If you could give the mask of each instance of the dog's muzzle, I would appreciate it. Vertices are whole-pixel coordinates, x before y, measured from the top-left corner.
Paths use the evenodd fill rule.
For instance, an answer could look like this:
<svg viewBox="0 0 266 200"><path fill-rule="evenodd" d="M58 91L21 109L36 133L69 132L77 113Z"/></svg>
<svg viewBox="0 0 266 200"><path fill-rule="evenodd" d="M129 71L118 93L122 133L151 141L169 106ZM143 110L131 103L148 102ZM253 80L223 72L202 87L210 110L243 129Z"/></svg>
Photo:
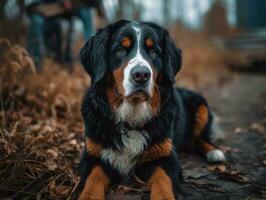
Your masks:
<svg viewBox="0 0 266 200"><path fill-rule="evenodd" d="M124 71L124 76L123 85L125 92L125 97L130 97L128 98L134 97L138 97L145 96L145 99L152 97L153 79L153 73L151 68L148 62L143 59L141 60L136 59L132 59L128 64Z"/></svg>
<svg viewBox="0 0 266 200"><path fill-rule="evenodd" d="M149 81L151 77L151 73L149 69L150 68L148 68L144 66L136 65L138 66L133 67L130 72L130 76L132 81L135 85L140 85L138 86L144 85Z"/></svg>
<svg viewBox="0 0 266 200"><path fill-rule="evenodd" d="M133 67L130 72L130 81L132 85L132 95L141 93L148 97L149 96L150 96L151 77L151 72L149 68L145 66L139 65L137 65Z"/></svg>

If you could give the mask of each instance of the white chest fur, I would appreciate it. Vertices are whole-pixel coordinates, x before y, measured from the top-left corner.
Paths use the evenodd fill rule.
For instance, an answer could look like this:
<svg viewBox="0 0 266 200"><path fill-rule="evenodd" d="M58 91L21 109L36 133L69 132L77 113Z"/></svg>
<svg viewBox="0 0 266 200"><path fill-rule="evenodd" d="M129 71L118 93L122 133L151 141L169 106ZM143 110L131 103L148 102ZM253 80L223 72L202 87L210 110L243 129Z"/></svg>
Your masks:
<svg viewBox="0 0 266 200"><path fill-rule="evenodd" d="M110 164L122 174L127 175L130 170L135 166L136 162L136 156L138 156L143 151L147 144L148 137L149 137L147 133L133 130L129 131L128 130L128 134L122 135L122 141L124 145L124 148L120 151L116 151L112 149L103 149L101 153L101 156L102 160L109 162Z"/></svg>
<svg viewBox="0 0 266 200"><path fill-rule="evenodd" d="M132 127L140 126L147 122L151 117L152 119L152 109L148 102L143 102L136 105L132 104L129 102L125 100L116 110L115 113L117 122L127 122Z"/></svg>

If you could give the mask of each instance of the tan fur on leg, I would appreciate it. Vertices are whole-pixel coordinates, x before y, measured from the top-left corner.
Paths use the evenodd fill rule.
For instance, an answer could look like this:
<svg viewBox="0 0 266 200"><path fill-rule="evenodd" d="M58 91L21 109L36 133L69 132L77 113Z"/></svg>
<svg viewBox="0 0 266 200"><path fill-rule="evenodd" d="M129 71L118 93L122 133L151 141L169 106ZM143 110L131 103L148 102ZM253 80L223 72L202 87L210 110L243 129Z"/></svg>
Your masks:
<svg viewBox="0 0 266 200"><path fill-rule="evenodd" d="M160 167L157 167L154 171L148 182L148 186L150 187L151 191L151 200L175 200L172 184L171 180L164 170Z"/></svg>
<svg viewBox="0 0 266 200"><path fill-rule="evenodd" d="M104 200L105 198L105 191L109 183L109 180L105 174L100 166L97 166L92 169L92 170L86 181L85 186L79 198L79 200Z"/></svg>

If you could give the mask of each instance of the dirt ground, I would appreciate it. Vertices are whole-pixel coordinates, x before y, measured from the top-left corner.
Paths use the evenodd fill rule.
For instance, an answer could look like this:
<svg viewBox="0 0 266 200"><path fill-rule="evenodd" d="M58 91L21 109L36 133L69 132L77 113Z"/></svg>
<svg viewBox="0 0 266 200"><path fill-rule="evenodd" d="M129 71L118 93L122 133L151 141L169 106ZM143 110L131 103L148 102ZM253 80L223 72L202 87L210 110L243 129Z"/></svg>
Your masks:
<svg viewBox="0 0 266 200"><path fill-rule="evenodd" d="M224 139L220 143L220 147L226 152L227 162L223 165L212 166L205 163L197 157L193 156L186 156L181 160L185 177L184 189L188 193L185 199L192 200L199 199L209 200L214 199L216 200L221 199L222 200L231 199L237 200L266 199L266 160L266 134L265 130L266 126L266 79L265 74L251 73L236 73L232 73L233 79L231 83L225 87L211 91L207 95L209 101L220 121L220 127L225 135Z"/></svg>

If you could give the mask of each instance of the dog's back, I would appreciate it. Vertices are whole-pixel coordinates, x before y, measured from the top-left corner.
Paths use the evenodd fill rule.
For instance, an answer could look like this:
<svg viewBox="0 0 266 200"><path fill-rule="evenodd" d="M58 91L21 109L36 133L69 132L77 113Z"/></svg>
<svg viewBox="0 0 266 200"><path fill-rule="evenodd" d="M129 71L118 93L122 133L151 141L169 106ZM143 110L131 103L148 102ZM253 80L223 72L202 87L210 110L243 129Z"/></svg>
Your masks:
<svg viewBox="0 0 266 200"><path fill-rule="evenodd" d="M210 142L211 129L211 125L213 118L210 109L206 100L203 96L190 90L182 88L176 88L175 90L178 103L178 111L174 125L174 142L178 151L195 151L200 150L195 148L195 143L198 138L195 136L199 130L198 130L197 126L202 126L200 135L206 142Z"/></svg>

